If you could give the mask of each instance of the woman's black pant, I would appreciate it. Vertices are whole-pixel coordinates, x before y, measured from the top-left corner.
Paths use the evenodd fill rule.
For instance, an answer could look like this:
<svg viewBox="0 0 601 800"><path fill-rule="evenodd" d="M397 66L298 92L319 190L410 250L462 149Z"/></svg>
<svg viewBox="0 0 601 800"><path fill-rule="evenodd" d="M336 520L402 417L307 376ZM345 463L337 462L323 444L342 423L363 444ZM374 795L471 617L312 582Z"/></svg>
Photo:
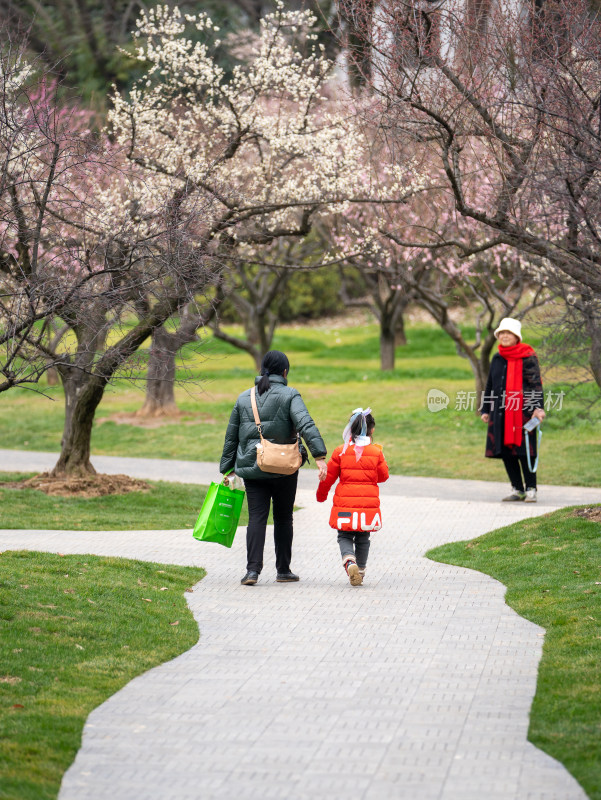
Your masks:
<svg viewBox="0 0 601 800"><path fill-rule="evenodd" d="M247 530L247 570L260 573L263 567L263 557L267 522L271 501L273 502L274 539L276 560L276 569L278 574L290 572L290 568L293 534L293 511L298 479L298 471L288 476L259 479L244 479L249 515L249 522Z"/></svg>
<svg viewBox="0 0 601 800"><path fill-rule="evenodd" d="M506 470L508 476L512 486L519 491L532 488L537 488L537 480L536 473L529 470L526 455L514 455L504 451L502 457Z"/></svg>

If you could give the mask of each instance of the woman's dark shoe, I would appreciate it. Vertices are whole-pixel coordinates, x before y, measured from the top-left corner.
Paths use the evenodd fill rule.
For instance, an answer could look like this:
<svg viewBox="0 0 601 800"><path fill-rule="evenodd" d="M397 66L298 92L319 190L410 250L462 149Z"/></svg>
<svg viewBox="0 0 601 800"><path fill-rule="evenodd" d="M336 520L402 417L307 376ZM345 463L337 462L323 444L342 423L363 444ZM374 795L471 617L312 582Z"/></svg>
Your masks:
<svg viewBox="0 0 601 800"><path fill-rule="evenodd" d="M291 572L285 573L278 573L276 578L277 582L294 582L299 581L299 576Z"/></svg>
<svg viewBox="0 0 601 800"><path fill-rule="evenodd" d="M241 585L253 585L257 583L259 575L256 571L252 571L248 570L246 574L241 580Z"/></svg>

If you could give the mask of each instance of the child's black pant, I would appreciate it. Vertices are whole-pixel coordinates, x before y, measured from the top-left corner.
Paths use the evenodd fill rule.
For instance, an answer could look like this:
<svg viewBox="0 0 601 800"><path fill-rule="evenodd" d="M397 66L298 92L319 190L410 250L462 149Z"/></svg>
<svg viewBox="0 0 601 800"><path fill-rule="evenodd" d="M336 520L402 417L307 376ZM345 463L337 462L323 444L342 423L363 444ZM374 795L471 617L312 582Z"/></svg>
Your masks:
<svg viewBox="0 0 601 800"><path fill-rule="evenodd" d="M358 567L362 569L366 567L370 546L370 532L355 532L339 531L337 538L343 562L348 555L354 556Z"/></svg>

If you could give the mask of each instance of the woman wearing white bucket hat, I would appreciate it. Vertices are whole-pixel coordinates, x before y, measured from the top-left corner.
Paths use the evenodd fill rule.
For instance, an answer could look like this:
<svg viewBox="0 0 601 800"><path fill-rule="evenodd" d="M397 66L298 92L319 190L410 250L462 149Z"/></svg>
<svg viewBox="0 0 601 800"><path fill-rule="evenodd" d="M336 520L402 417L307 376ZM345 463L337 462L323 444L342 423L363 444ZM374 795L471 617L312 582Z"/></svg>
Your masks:
<svg viewBox="0 0 601 800"><path fill-rule="evenodd" d="M542 421L545 417L541 376L537 357L533 348L522 342L521 322L513 317L503 318L494 333L499 343L499 352L493 357L480 411L483 421L488 424L485 457L502 458L513 490L504 500L536 502L537 496L536 473L529 468L523 426L531 417L537 417ZM531 464L536 455L535 436L529 442Z"/></svg>

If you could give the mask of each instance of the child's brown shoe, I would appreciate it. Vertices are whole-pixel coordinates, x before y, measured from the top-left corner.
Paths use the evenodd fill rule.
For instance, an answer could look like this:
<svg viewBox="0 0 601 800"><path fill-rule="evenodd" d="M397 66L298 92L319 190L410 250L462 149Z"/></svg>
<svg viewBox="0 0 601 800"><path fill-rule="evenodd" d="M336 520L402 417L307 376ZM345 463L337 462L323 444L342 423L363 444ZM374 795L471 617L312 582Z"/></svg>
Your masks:
<svg viewBox="0 0 601 800"><path fill-rule="evenodd" d="M348 573L351 585L356 586L361 585L363 578L356 563L351 563L348 567Z"/></svg>

